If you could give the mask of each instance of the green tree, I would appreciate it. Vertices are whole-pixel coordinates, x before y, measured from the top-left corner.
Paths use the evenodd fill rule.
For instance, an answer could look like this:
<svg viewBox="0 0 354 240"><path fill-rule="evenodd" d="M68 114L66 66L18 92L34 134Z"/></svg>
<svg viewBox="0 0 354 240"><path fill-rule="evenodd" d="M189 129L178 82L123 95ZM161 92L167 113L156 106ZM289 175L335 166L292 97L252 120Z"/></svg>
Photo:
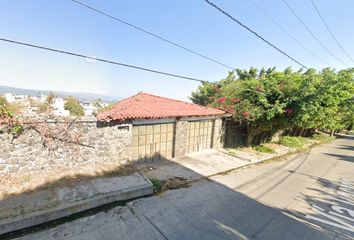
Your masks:
<svg viewBox="0 0 354 240"><path fill-rule="evenodd" d="M8 103L5 97L1 96L0 97L0 106L6 106Z"/></svg>
<svg viewBox="0 0 354 240"><path fill-rule="evenodd" d="M236 69L235 72L230 72L226 78L214 83L203 83L192 95L191 100L195 103L222 109L232 114L233 118L235 124L242 127L247 130L247 136L246 144L259 143L264 136L268 136L281 129L285 130L292 129L292 132L301 135L309 129L324 128L333 130L343 128L350 119L350 115L346 114L348 107L348 99L352 98L354 94L353 81L353 69L344 70L337 72L332 69L323 69L320 73L311 68L305 72L301 69L298 72L288 68L283 71L277 71L275 68L263 69L259 71L253 67L249 70L244 70Z"/></svg>
<svg viewBox="0 0 354 240"><path fill-rule="evenodd" d="M294 119L294 125L303 128L322 128L332 130L340 129L345 127L345 121L346 109L350 103L347 101L352 98L354 94L353 69L342 70L336 73L334 69L325 68L321 72L317 73L313 70L307 72L303 74L303 80L298 94L298 98L295 102L295 108L297 113Z"/></svg>
<svg viewBox="0 0 354 240"><path fill-rule="evenodd" d="M64 109L67 110L69 110L71 116L84 116L85 112L84 113L84 109L76 98L70 96L65 99Z"/></svg>

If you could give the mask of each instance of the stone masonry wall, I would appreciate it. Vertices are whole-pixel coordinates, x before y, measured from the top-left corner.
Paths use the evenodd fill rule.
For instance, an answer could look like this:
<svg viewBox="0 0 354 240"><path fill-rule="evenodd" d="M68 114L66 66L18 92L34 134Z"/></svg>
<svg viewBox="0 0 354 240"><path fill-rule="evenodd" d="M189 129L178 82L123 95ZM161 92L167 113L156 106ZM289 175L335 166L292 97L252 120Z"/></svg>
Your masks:
<svg viewBox="0 0 354 240"><path fill-rule="evenodd" d="M214 130L213 143L213 147L214 149L218 149L224 147L225 127L224 121L220 118L216 118L214 124Z"/></svg>
<svg viewBox="0 0 354 240"><path fill-rule="evenodd" d="M70 131L75 131L80 134L80 145L73 143L67 143L60 141L55 141L47 146L43 145L43 140L39 134L34 130L28 129L16 139L12 140L12 135L7 133L0 133L0 177L6 173L17 174L25 174L40 171L48 171L62 167L70 167L79 166L91 163L95 164L100 163L116 163L119 165L126 163L129 159L130 154L131 134L132 127L130 124L122 125L97 126L96 121L76 121L70 127ZM43 124L48 124L49 127L55 127L59 124L68 124L61 122L40 123Z"/></svg>
<svg viewBox="0 0 354 240"><path fill-rule="evenodd" d="M186 121L177 121L176 123L175 142L175 154L174 152L175 157L177 157L182 156L186 154L187 142L188 122Z"/></svg>

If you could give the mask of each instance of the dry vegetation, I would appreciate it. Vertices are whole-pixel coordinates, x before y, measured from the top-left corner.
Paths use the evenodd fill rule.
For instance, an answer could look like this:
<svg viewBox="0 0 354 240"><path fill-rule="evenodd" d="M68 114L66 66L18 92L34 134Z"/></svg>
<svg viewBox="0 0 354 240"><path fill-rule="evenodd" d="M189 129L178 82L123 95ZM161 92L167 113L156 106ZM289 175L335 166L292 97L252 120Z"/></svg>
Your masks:
<svg viewBox="0 0 354 240"><path fill-rule="evenodd" d="M34 191L38 191L58 187L68 186L100 177L124 176L131 174L137 170L132 166L118 166L115 164L100 165L91 164L79 168L75 168L63 167L54 171L33 173L19 176L10 175L10 174L0 177L0 199L3 199L12 196L29 193Z"/></svg>

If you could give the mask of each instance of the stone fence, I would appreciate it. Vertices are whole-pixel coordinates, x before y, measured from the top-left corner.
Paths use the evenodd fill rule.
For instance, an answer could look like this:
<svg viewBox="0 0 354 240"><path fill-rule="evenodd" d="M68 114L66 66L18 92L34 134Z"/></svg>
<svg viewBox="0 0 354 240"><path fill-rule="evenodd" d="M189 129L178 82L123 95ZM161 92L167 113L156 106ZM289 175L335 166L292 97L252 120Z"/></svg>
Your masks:
<svg viewBox="0 0 354 240"><path fill-rule="evenodd" d="M88 120L78 119L74 121L72 120L60 120L44 121L36 123L39 128L44 129L63 129L65 130L56 137L51 136L48 143L45 138L47 137L45 133L41 133L34 128L29 128L16 138L13 138L12 133L0 132L0 177L8 173L21 175L38 171L48 171L64 167L70 168L87 164L98 164L103 163L107 164L114 163L118 165L126 163L129 159L129 149L131 138L131 130L132 126L129 124L108 124L104 125L98 123L94 120ZM68 136L77 136L77 141L73 141Z"/></svg>

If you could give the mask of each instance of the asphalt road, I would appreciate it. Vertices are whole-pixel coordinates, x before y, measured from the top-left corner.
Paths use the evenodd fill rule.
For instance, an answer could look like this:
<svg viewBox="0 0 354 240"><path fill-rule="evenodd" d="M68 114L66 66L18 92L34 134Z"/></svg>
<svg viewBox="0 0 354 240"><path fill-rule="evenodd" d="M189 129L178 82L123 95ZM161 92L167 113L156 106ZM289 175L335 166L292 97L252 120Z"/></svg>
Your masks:
<svg viewBox="0 0 354 240"><path fill-rule="evenodd" d="M21 239L80 239L84 240L103 239L251 239L312 239L354 239L354 137L346 137L324 145L314 148L310 151L284 161L258 165L216 176L207 181L196 183L190 187L166 192L161 195L137 200L129 203L125 206L118 207L34 233L23 236Z"/></svg>

